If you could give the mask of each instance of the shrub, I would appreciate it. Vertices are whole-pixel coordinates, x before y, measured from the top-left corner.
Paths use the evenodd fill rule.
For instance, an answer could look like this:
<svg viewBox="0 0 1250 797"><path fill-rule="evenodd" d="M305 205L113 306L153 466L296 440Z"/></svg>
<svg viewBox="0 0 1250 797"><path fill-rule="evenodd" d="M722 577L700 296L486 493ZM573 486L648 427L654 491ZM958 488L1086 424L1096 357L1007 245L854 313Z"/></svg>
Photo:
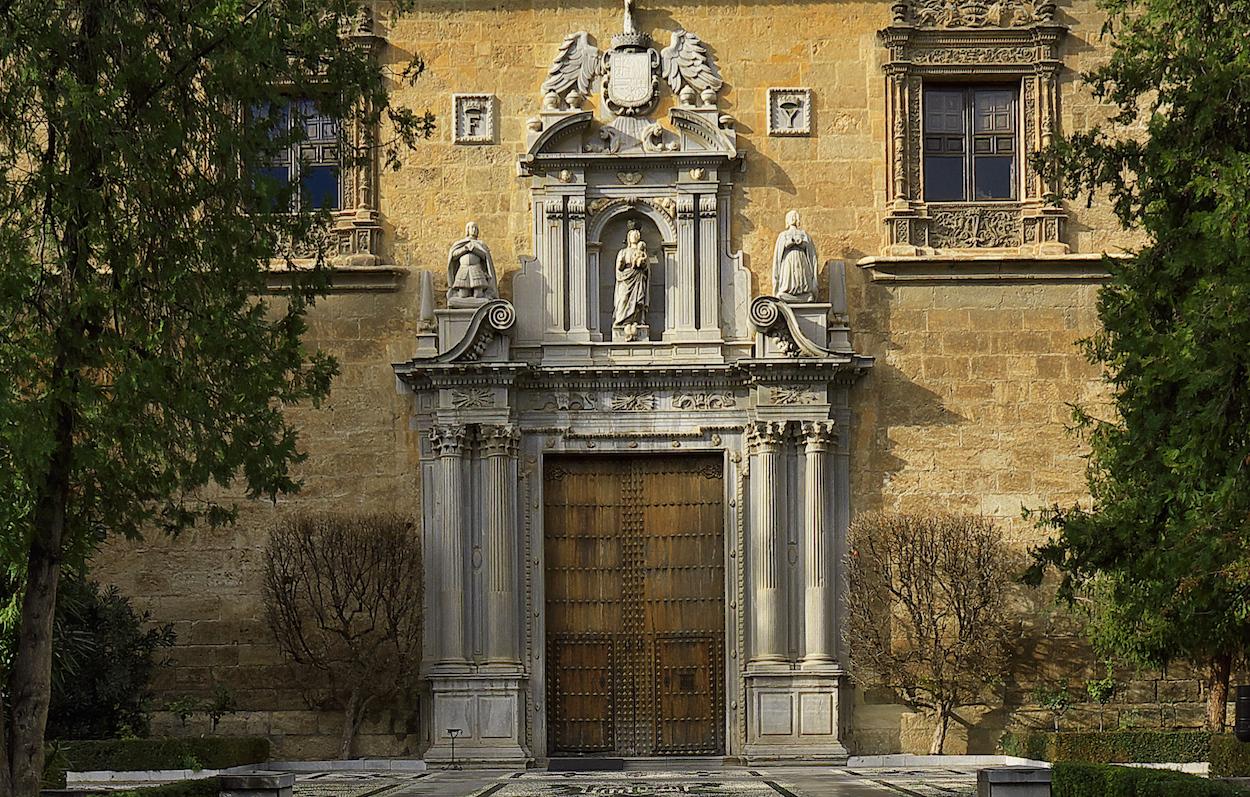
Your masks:
<svg viewBox="0 0 1250 797"><path fill-rule="evenodd" d="M1250 744L1240 742L1231 734L1212 735L1210 754L1210 776L1215 777L1250 777Z"/></svg>
<svg viewBox="0 0 1250 797"><path fill-rule="evenodd" d="M1195 776L1163 770L1121 767L1112 765L1069 762L1058 762L1052 769L1051 797L1242 797L1248 793L1236 787Z"/></svg>
<svg viewBox="0 0 1250 797"><path fill-rule="evenodd" d="M300 671L296 679L309 703L343 710L344 718L340 743L340 757L348 759L359 727L373 707L410 695L419 668L422 636L422 569L420 541L411 518L388 514L321 514L294 516L274 530L266 551L265 580L267 620L285 658Z"/></svg>
<svg viewBox="0 0 1250 797"><path fill-rule="evenodd" d="M98 739L146 735L148 728L147 704L151 696L149 686L158 651L174 644L174 634L169 624L149 629L150 613L138 613L114 585L106 588L80 577L65 577L58 591L53 636L52 685L46 731L48 739ZM16 629L5 628L1 655L7 662L16 640Z"/></svg>
<svg viewBox="0 0 1250 797"><path fill-rule="evenodd" d="M999 742L1004 754L1055 762L1119 763L1190 763L1207 761L1211 753L1211 735L1204 731L1167 731L1131 730L1130 731L1066 732L1014 731L1006 733Z"/></svg>
<svg viewBox="0 0 1250 797"><path fill-rule="evenodd" d="M929 753L941 754L949 724L958 708L989 702L992 688L1007 671L1009 640L1014 634L1007 607L1007 597L1017 572L997 527L985 517L963 514L901 514L872 512L859 515L851 526L847 603L849 644L854 676L863 686L887 688L909 706L932 713L936 722Z"/></svg>

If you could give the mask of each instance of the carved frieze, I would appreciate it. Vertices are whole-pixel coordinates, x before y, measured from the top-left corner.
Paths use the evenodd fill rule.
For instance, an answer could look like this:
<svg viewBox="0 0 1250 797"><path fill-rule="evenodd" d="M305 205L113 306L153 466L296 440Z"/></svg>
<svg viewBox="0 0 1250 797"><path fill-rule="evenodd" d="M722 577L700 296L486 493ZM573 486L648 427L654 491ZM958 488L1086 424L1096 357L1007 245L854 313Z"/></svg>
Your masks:
<svg viewBox="0 0 1250 797"><path fill-rule="evenodd" d="M463 390L457 389L451 390L451 405L457 409L470 409L490 407L495 405L492 389L484 388L468 388Z"/></svg>
<svg viewBox="0 0 1250 797"><path fill-rule="evenodd" d="M611 411L622 411L629 412L650 411L656 408L656 398L654 393L649 391L641 391L625 393L614 393L611 398L610 407Z"/></svg>
<svg viewBox="0 0 1250 797"><path fill-rule="evenodd" d="M776 387L770 390L770 395L773 403L779 405L809 405L821 403L823 399L815 389L799 386Z"/></svg>
<svg viewBox="0 0 1250 797"><path fill-rule="evenodd" d="M910 0L909 5L914 24L925 27L951 28L1018 27L1053 22L1056 8L1055 0L995 0L989 3L982 0Z"/></svg>
<svg viewBox="0 0 1250 797"><path fill-rule="evenodd" d="M698 392L696 393L680 393L674 396L672 402L673 408L679 410L710 410L731 409L736 406L736 400L732 393L720 393Z"/></svg>
<svg viewBox="0 0 1250 797"><path fill-rule="evenodd" d="M936 248L1000 248L1019 247L1023 242L1021 216L1019 207L1000 208L987 204L955 208L935 208L930 211L930 245Z"/></svg>

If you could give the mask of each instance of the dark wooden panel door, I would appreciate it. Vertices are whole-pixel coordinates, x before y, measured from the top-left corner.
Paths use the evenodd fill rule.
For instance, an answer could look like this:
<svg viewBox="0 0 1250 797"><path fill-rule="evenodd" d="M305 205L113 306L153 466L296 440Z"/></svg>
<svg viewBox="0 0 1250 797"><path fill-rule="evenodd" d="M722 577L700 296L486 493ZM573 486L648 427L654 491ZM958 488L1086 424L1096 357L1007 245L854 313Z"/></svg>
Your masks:
<svg viewBox="0 0 1250 797"><path fill-rule="evenodd" d="M618 755L715 754L723 751L724 707L724 623L723 484L721 457L701 456L555 458L549 460L545 478L546 621L548 656L547 695L550 752L554 754L614 753Z"/></svg>

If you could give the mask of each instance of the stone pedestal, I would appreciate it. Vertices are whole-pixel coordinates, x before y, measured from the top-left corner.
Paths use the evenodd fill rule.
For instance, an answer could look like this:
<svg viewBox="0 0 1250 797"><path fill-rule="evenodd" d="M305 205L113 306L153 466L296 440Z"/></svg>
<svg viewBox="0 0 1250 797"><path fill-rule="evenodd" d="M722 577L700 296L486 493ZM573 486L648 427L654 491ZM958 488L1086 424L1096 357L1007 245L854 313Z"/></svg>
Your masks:
<svg viewBox="0 0 1250 797"><path fill-rule="evenodd" d="M744 753L749 764L771 762L845 764L849 754L840 741L842 720L841 689L846 675L835 667L824 672L756 670L746 673L747 713L747 735Z"/></svg>
<svg viewBox="0 0 1250 797"><path fill-rule="evenodd" d="M423 757L430 765L452 762L452 744L449 729L460 729L460 734L455 740L455 759L460 763L523 766L529 757L521 743L524 712L524 681L519 673L479 673L451 676L430 675L432 701L432 744Z"/></svg>

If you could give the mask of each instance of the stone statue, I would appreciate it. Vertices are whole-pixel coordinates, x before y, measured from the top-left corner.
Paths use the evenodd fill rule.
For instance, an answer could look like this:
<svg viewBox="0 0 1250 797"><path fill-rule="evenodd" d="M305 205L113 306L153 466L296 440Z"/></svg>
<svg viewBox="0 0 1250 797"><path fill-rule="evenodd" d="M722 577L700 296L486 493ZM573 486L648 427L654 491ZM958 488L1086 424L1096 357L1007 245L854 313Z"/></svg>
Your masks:
<svg viewBox="0 0 1250 797"><path fill-rule="evenodd" d="M478 223L470 221L466 226L465 236L451 247L448 258L448 306L453 307L477 306L498 297L497 276L489 248L479 239Z"/></svg>
<svg viewBox="0 0 1250 797"><path fill-rule="evenodd" d="M773 267L774 294L783 300L791 303L814 302L816 298L817 251L811 237L800 227L800 217L798 211L790 210L786 217L787 228L778 237L775 245Z"/></svg>
<svg viewBox="0 0 1250 797"><path fill-rule="evenodd" d="M638 229L631 227L627 234L626 244L618 254L616 262L616 279L614 295L614 327L622 330L625 340L637 340L639 336L639 327L645 325L648 301L650 264L646 245Z"/></svg>

